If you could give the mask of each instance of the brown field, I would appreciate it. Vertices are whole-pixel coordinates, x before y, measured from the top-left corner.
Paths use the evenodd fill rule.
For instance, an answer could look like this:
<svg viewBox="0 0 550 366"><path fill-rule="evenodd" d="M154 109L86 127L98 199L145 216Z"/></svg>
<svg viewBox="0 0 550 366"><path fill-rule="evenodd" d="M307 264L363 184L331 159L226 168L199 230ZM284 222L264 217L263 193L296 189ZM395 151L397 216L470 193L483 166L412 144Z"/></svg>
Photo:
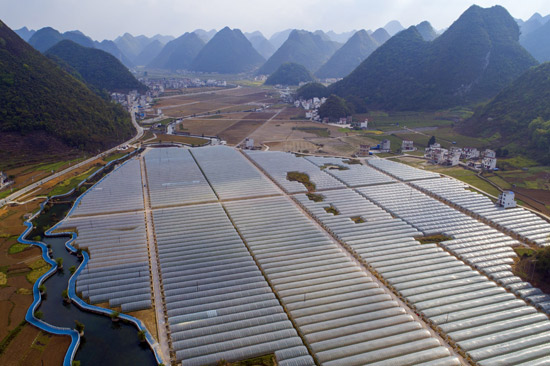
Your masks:
<svg viewBox="0 0 550 366"><path fill-rule="evenodd" d="M60 336L55 336L45 333L30 325L26 324L18 335L12 341L9 346L0 357L0 364L4 366L18 366L22 365L29 366L57 366L62 364L65 353L70 344L70 337Z"/></svg>
<svg viewBox="0 0 550 366"><path fill-rule="evenodd" d="M188 119L183 122L184 131L187 131L194 135L198 135L217 136L223 131L233 125L237 123L240 119Z"/></svg>
<svg viewBox="0 0 550 366"><path fill-rule="evenodd" d="M203 145L208 143L208 140L200 138L194 137L185 136L171 135L159 135L154 139L147 142L149 143L154 143L171 142L188 144L193 145Z"/></svg>
<svg viewBox="0 0 550 366"><path fill-rule="evenodd" d="M287 141L267 142L266 141L265 145L269 146L270 150L279 151L312 153L318 150L318 146L310 142L303 140L285 140Z"/></svg>
<svg viewBox="0 0 550 366"><path fill-rule="evenodd" d="M209 113L215 113L218 111L228 112L237 111L243 111L257 108L258 105L265 103L273 103L276 99L271 92L256 88L244 87L239 89L227 90L202 94L185 96L186 95L160 99L159 103L155 105L155 108L161 108L166 116L179 117L197 115L203 115Z"/></svg>
<svg viewBox="0 0 550 366"><path fill-rule="evenodd" d="M289 119L300 117L305 118L305 112L303 109L294 107L294 106L291 107L289 106L274 119L277 120L291 120Z"/></svg>
<svg viewBox="0 0 550 366"><path fill-rule="evenodd" d="M345 136L345 133L340 132L339 128L315 122L303 121L296 122L280 121L275 118L254 132L251 136L256 141L261 143L270 142L301 139L315 137L316 135L308 132L294 129L293 128L305 127L322 128L329 129L331 137L338 137ZM284 110L281 114L286 112Z"/></svg>
<svg viewBox="0 0 550 366"><path fill-rule="evenodd" d="M265 122L265 120L246 120L246 119L237 122L221 132L219 135L222 139L226 140L228 145L235 145L239 143L248 136Z"/></svg>

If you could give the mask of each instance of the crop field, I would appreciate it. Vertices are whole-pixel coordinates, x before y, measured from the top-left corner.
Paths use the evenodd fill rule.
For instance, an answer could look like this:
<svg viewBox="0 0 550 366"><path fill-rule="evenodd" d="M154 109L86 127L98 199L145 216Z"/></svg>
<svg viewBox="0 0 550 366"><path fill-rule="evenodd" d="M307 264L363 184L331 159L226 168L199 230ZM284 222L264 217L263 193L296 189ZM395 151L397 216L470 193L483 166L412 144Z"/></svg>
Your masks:
<svg viewBox="0 0 550 366"><path fill-rule="evenodd" d="M244 87L239 89L227 90L216 92L208 92L203 94L162 98L159 101L154 107L162 109L164 114L171 117L180 117L196 115L212 114L219 111L224 112L230 112L243 111L253 109L262 104L271 104L276 100L269 91L260 90L257 88Z"/></svg>
<svg viewBox="0 0 550 366"><path fill-rule="evenodd" d="M264 120L258 120L244 119L239 121L222 131L218 134L222 139L226 140L228 145L235 145L251 134L266 121Z"/></svg>

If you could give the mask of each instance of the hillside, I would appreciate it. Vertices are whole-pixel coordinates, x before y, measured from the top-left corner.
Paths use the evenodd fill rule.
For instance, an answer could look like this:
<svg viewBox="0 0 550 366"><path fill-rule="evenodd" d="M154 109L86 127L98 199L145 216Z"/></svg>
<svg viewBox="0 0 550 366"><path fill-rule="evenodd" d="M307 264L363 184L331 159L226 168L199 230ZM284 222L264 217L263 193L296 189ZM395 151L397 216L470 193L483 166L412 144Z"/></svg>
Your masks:
<svg viewBox="0 0 550 366"><path fill-rule="evenodd" d="M285 63L280 66L274 73L269 76L265 82L266 85L298 85L302 82L308 82L313 81L313 77L305 67L301 65L294 63Z"/></svg>
<svg viewBox="0 0 550 366"><path fill-rule="evenodd" d="M330 39L331 40L339 43L344 44L356 33L357 33L357 30L348 31L348 32L337 33L331 30L326 33L326 34Z"/></svg>
<svg viewBox="0 0 550 366"><path fill-rule="evenodd" d="M128 113L119 106L105 101L96 95L84 85L59 68L50 60L31 47L0 21L0 63L2 67L0 73L0 132L0 161L16 162L20 159L25 162L35 161L49 154L56 154L78 149L94 152L111 147L132 136L135 131L131 123Z"/></svg>
<svg viewBox="0 0 550 366"><path fill-rule="evenodd" d="M550 22L546 22L545 24L533 31L529 33L521 38L521 43L523 47L533 55L539 62L543 62L550 61Z"/></svg>
<svg viewBox="0 0 550 366"><path fill-rule="evenodd" d="M204 46L204 42L199 37L196 33L185 33L185 34L166 44L158 55L146 66L153 68L171 70L180 70L189 69L192 62Z"/></svg>
<svg viewBox="0 0 550 366"><path fill-rule="evenodd" d="M437 34L429 22L425 21L415 26L417 30L425 41L433 41L436 37L437 39Z"/></svg>
<svg viewBox="0 0 550 366"><path fill-rule="evenodd" d="M318 78L341 78L346 76L350 73L378 47L378 43L364 30L362 30L357 32L339 49L333 55L315 74Z"/></svg>
<svg viewBox="0 0 550 366"><path fill-rule="evenodd" d="M134 60L134 64L140 66L144 66L148 64L155 58L159 55L163 48L164 44L158 40L154 40L146 46L136 57Z"/></svg>
<svg viewBox="0 0 550 366"><path fill-rule="evenodd" d="M95 46L94 42L92 39L81 32L77 30L73 31L69 31L62 34L63 38L64 39L68 40L73 41L73 42L85 47L94 48Z"/></svg>
<svg viewBox="0 0 550 366"><path fill-rule="evenodd" d="M383 28L379 28L374 32L370 36L380 45L384 44L387 41L391 38L390 34Z"/></svg>
<svg viewBox="0 0 550 366"><path fill-rule="evenodd" d="M60 58L77 71L82 77L85 82L91 86L91 88L100 91L105 90L109 92L122 92L127 93L132 90L137 90L141 92L146 91L146 87L142 84L113 56L103 51L92 48L83 47L69 40L63 40L51 48L46 53L47 56L54 56Z"/></svg>
<svg viewBox="0 0 550 366"><path fill-rule="evenodd" d="M261 32L257 31L251 33L245 33L245 35L251 43L254 48L264 59L268 59L276 50L274 46L265 38Z"/></svg>
<svg viewBox="0 0 550 366"><path fill-rule="evenodd" d="M288 62L297 63L303 65L311 72L315 72L322 64L328 60L341 45L330 40L326 41L320 35L301 30L293 30L290 34L288 38L284 43L266 62L258 71L258 74L271 74L281 65Z"/></svg>
<svg viewBox="0 0 550 366"><path fill-rule="evenodd" d="M64 39L62 34L56 30L50 27L45 27L35 32L30 38L28 42L32 46L37 50L43 53L51 47L60 41Z"/></svg>
<svg viewBox="0 0 550 366"><path fill-rule="evenodd" d="M384 26L384 29L391 35L389 36L393 36L398 33L406 29L401 25L400 21L394 20L392 21L391 21Z"/></svg>
<svg viewBox="0 0 550 366"><path fill-rule="evenodd" d="M133 63L134 63L137 57L152 41L152 40L142 35L140 36L134 36L126 32L125 34L116 38L114 42L122 53Z"/></svg>
<svg viewBox="0 0 550 366"><path fill-rule="evenodd" d="M493 143L499 146L506 146L510 144L516 144L516 149L521 149L527 144L529 151L536 159L543 160L546 164L550 163L550 123L545 121L550 121L550 78L550 63L544 63L529 70L519 77L509 86L502 91L489 103L477 109L473 116L459 128L464 134L488 137L493 136ZM531 123L539 117L540 121ZM494 135L498 136L495 141Z"/></svg>
<svg viewBox="0 0 550 366"><path fill-rule="evenodd" d="M228 26L221 30L203 47L190 65L190 69L194 71L207 72L216 72L226 74L230 74L254 71L258 66L262 64L265 60L253 47L240 30L236 29L231 30Z"/></svg>
<svg viewBox="0 0 550 366"><path fill-rule="evenodd" d="M14 30L14 32L24 40L28 42L28 41L36 31L34 30L30 30L26 27L23 27L17 30Z"/></svg>
<svg viewBox="0 0 550 366"><path fill-rule="evenodd" d="M431 42L426 42L415 27L411 27L393 37L377 50L345 79L330 86L330 91L344 97L351 96L362 98L369 109L410 110L438 109L481 102L491 98L527 69L537 64L536 60L519 44L519 29L517 24L504 8L497 6L488 9L472 6L443 34Z"/></svg>
<svg viewBox="0 0 550 366"><path fill-rule="evenodd" d="M286 41L293 30L294 29L287 29L282 31L274 33L269 39L270 43L273 45L276 50L280 48L285 41Z"/></svg>
<svg viewBox="0 0 550 366"><path fill-rule="evenodd" d="M205 44L218 32L214 29L212 29L208 31L201 29L197 29L191 33L195 33Z"/></svg>
<svg viewBox="0 0 550 366"><path fill-rule="evenodd" d="M120 50L116 44L112 41L108 40L104 40L101 42L94 42L95 48L109 53L115 57L125 65L129 68L135 66Z"/></svg>

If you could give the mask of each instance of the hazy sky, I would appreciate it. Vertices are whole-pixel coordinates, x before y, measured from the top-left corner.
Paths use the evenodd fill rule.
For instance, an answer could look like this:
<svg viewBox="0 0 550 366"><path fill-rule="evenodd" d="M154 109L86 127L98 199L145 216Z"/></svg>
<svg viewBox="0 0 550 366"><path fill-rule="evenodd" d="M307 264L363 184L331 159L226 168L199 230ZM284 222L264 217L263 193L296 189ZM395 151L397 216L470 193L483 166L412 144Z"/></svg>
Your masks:
<svg viewBox="0 0 550 366"><path fill-rule="evenodd" d="M275 32L289 28L343 32L355 29L375 29L383 26L391 20L398 20L406 27L428 19L436 29L446 28L474 3L486 7L498 4L508 9L512 16L526 20L536 11L544 15L550 14L550 0L503 0L499 1L481 0L474 1L466 0L0 0L1 20L14 29L24 26L34 29L50 26L61 31L79 29L96 40L113 39L126 32L151 36L158 33L176 36L198 28L219 30L226 25L247 32L259 30L268 37Z"/></svg>

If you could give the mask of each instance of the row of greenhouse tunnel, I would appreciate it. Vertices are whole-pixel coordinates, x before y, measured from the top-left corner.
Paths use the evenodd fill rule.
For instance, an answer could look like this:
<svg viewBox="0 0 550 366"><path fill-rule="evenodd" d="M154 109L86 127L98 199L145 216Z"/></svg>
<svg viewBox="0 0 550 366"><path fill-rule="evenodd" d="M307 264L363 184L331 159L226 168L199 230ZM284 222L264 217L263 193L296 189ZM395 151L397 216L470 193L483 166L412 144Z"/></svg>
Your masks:
<svg viewBox="0 0 550 366"><path fill-rule="evenodd" d="M232 362L271 354L280 366L427 365L550 365L550 297L514 274L515 246L547 246L550 223L522 208L504 210L494 205L491 200L458 181L386 159L368 158L363 161L333 157L297 156L290 153L271 151L242 151L222 145L198 148L151 148L120 166L86 193L59 229L77 232L76 247L88 249L91 259L77 279L77 294L93 304L105 304L125 312L154 308L153 277L160 277L163 312L172 360L182 366L216 365L220 360ZM290 172L306 173L316 190L310 193L304 184L287 179ZM152 275L151 250L158 261L158 273ZM151 210L153 226L146 221L146 211ZM433 236L441 239L426 242L424 238ZM154 233L154 241L148 240L148 231Z"/></svg>

